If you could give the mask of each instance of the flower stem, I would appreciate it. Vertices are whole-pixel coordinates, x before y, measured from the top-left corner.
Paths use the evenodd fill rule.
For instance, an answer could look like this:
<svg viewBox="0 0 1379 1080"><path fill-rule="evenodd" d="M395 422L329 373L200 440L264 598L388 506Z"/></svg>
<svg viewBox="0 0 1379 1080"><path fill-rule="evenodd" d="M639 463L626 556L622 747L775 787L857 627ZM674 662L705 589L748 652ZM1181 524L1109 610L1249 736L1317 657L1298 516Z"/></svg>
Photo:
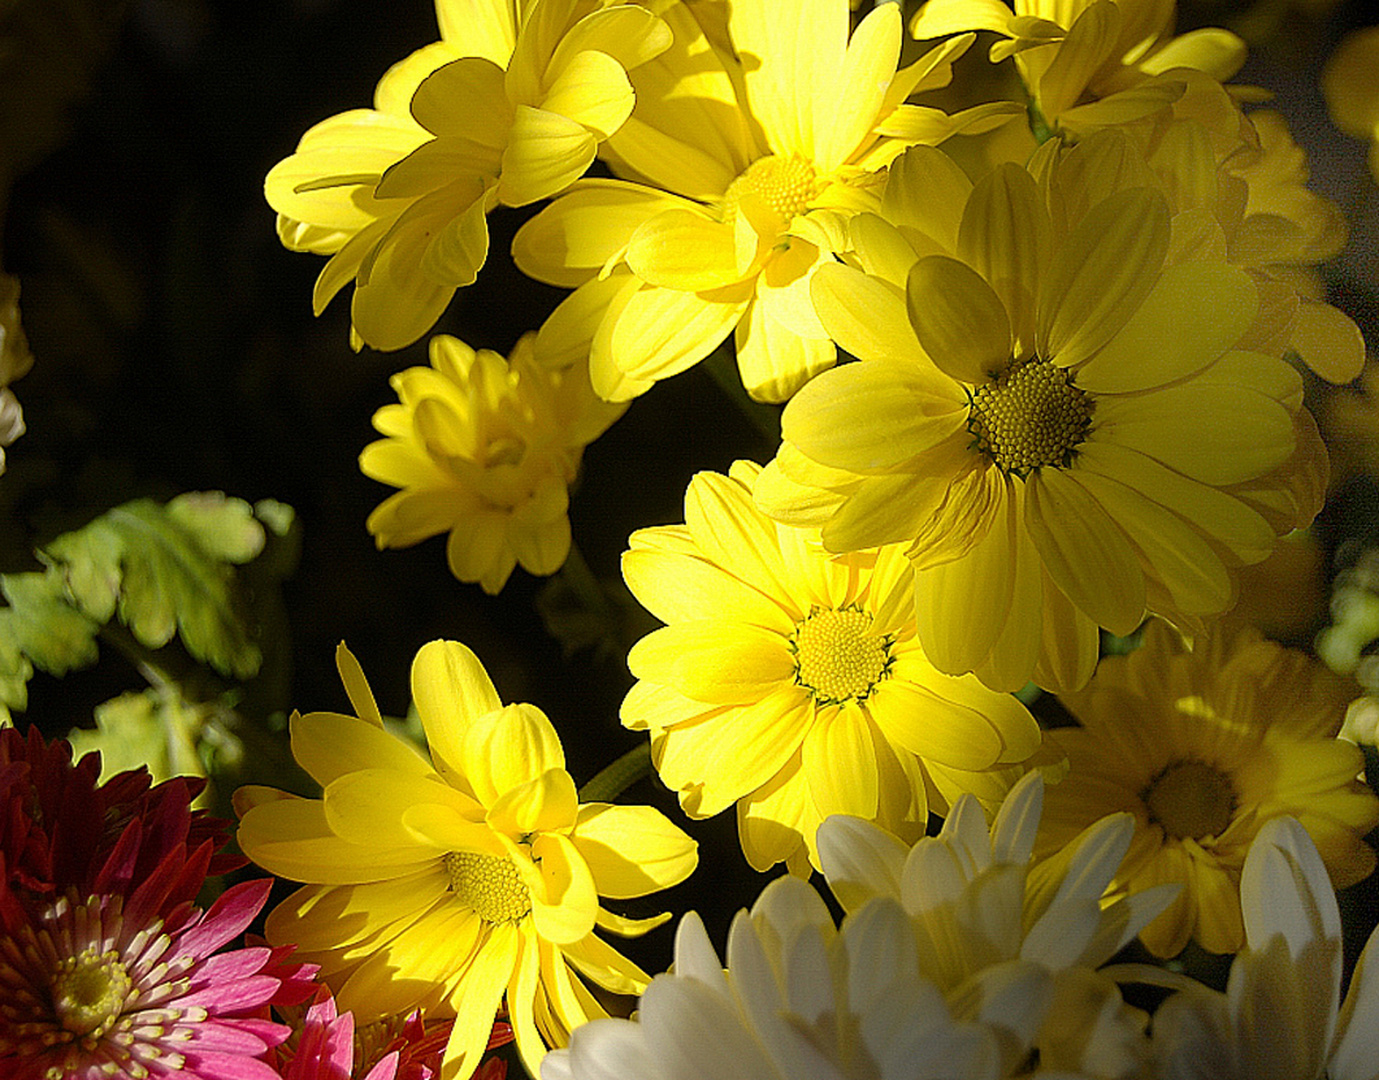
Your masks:
<svg viewBox="0 0 1379 1080"><path fill-rule="evenodd" d="M578 797L580 802L608 802L620 795L639 780L649 775L651 771L650 744L648 740L642 742L607 766L579 790Z"/></svg>

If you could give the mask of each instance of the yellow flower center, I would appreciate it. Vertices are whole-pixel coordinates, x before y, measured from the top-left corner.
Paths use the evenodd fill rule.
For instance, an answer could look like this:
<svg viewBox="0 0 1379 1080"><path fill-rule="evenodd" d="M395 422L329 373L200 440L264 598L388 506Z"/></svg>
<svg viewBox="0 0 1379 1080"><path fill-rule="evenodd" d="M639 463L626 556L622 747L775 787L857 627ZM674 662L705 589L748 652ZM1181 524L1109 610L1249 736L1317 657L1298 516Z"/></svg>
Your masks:
<svg viewBox="0 0 1379 1080"><path fill-rule="evenodd" d="M449 852L443 858L443 864L449 877L451 890L458 900L474 909L479 916L491 924L518 920L530 912L532 906L530 893L510 859L469 852Z"/></svg>
<svg viewBox="0 0 1379 1080"><path fill-rule="evenodd" d="M872 632L873 614L854 607L838 609L814 609L796 627L790 638L790 647L795 656L795 681L812 695L819 704L832 704L852 699L860 701L866 698L889 673L891 638Z"/></svg>
<svg viewBox="0 0 1379 1080"><path fill-rule="evenodd" d="M723 201L722 220L730 222L735 218L744 196L750 195L768 207L781 219L781 229L786 228L794 217L805 212L820 190L813 162L799 157L782 157L773 155L756 160L729 185Z"/></svg>
<svg viewBox="0 0 1379 1080"><path fill-rule="evenodd" d="M1152 780L1142 797L1148 808L1151 820L1160 824L1168 835L1177 839L1188 837L1197 840L1220 835L1229 826L1236 804L1235 791L1228 777L1203 761L1185 760L1171 763Z"/></svg>
<svg viewBox="0 0 1379 1080"><path fill-rule="evenodd" d="M76 956L64 960L57 968L50 990L53 1009L63 1026L75 1035L99 1038L119 1019L129 1001L133 985L116 951L97 953L94 947L89 947Z"/></svg>
<svg viewBox="0 0 1379 1080"><path fill-rule="evenodd" d="M1003 472L1020 476L1042 466L1066 467L1088 431L1093 408L1093 398L1073 384L1071 373L1047 360L1034 358L1014 365L970 394L968 429L976 438L976 448L989 457Z"/></svg>

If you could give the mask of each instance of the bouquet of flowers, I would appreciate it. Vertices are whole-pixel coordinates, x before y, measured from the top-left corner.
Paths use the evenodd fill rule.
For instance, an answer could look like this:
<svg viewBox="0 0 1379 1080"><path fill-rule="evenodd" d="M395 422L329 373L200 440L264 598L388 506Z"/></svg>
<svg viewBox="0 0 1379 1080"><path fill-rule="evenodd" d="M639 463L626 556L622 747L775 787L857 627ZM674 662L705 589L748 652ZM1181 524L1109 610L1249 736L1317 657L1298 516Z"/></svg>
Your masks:
<svg viewBox="0 0 1379 1080"><path fill-rule="evenodd" d="M0 576L0 1072L26 1080L185 1076L212 1080L500 1080L512 1068L540 1080L1051 1078L1374 1078L1379 1072L1379 992L1369 955L1379 904L1373 888L1379 620L1379 435L1366 356L1379 280L1346 264L1347 213L1310 185L1306 155L1247 67L1247 37L1265 49L1327 12L1252 8L1183 32L1169 0L573 0L436 0L434 41L397 56L364 106L316 121L262 181L282 247L316 256L314 304L338 380L368 381L377 440L348 442L362 476L299 487L307 508L201 490L164 497L114 479L87 514L38 512L63 470L25 469L25 421L10 385L46 354L53 295L6 278L0 296L0 430L14 558ZM333 658L348 708L300 696L287 666L313 605L293 602L293 577L329 489L375 494L393 488L353 531L376 544L326 589L360 599ZM1379 27L1342 36L1334 21L1319 84L1339 132L1371 143L1364 195L1379 181ZM651 508L675 384L706 394L669 502ZM606 490L619 575L580 551L609 539L578 512L616 438L622 489ZM386 576L398 558L428 570L434 617L400 630ZM519 608L540 620L537 675L516 676L492 620ZM520 334L504 352L464 303L507 267L499 290ZM107 655L148 684L91 707L76 674ZM263 456L322 435L286 410L244 424ZM562 681L598 682L614 734L563 716ZM64 0L76 43L109 51L112 25L78 0ZM194 409L177 430L182 445L229 447ZM42 36L20 0L11 33L17 56ZM60 418L50 389L29 420Z"/></svg>

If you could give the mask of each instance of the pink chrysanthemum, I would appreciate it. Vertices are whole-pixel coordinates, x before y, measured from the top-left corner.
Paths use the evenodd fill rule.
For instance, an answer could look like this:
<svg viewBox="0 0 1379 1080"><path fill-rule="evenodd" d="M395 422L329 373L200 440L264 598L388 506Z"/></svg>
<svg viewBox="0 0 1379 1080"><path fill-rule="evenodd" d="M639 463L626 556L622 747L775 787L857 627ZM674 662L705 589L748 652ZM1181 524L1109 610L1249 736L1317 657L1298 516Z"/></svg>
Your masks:
<svg viewBox="0 0 1379 1080"><path fill-rule="evenodd" d="M300 998L305 966L284 962L284 952L263 946L216 952L243 932L267 900L271 880L252 881L228 889L205 913L185 902L161 917L148 901L164 891L82 897L74 889L38 904L26 904L7 886L0 852L0 1074L12 1080L139 1080L176 1073L180 1080L278 1080L278 1073L260 1058L289 1035L288 1027L262 1018L271 1003Z"/></svg>

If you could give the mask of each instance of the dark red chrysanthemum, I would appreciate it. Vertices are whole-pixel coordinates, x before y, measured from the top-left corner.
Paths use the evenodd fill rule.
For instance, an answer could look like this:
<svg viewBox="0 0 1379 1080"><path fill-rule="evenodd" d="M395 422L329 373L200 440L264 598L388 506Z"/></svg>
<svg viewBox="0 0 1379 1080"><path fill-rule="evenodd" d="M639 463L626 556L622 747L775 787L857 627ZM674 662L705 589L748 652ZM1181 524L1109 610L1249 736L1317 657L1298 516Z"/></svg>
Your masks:
<svg viewBox="0 0 1379 1080"><path fill-rule="evenodd" d="M158 903L168 910L194 898L207 876L222 874L245 864L241 857L221 852L229 837L228 823L190 805L206 784L202 779L176 778L153 786L147 769L130 770L100 784L100 757L94 752L73 763L70 745L64 739L47 743L33 726L23 735L15 729L0 729L0 849L10 887L33 897L58 896L73 888L80 895L127 895L142 884L155 879L164 892Z"/></svg>

